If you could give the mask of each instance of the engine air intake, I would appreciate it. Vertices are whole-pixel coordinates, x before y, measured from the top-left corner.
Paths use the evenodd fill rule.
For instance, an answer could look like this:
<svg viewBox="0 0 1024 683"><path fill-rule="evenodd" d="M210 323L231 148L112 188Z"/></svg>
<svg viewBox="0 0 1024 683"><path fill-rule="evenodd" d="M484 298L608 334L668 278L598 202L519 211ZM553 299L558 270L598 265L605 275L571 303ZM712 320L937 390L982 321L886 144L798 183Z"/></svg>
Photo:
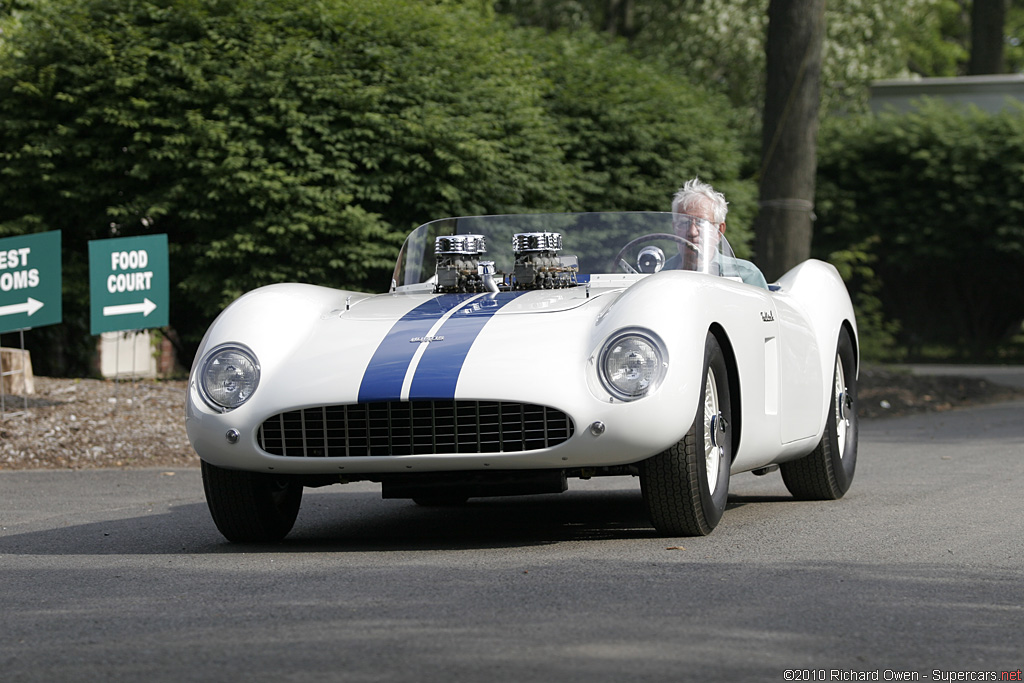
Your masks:
<svg viewBox="0 0 1024 683"><path fill-rule="evenodd" d="M568 415L557 409L533 404L491 401L449 401L397 401L315 407L281 413L264 421L257 434L259 446L269 454L293 457L348 457L414 455L440 453L501 453L529 451L551 447L567 441L574 434L574 424Z"/></svg>

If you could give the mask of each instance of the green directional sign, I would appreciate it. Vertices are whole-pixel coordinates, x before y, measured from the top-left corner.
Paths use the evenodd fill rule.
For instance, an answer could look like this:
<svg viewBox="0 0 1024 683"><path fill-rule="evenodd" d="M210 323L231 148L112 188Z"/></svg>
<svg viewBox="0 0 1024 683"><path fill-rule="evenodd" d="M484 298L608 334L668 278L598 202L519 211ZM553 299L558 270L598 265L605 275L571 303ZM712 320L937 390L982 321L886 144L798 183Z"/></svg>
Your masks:
<svg viewBox="0 0 1024 683"><path fill-rule="evenodd" d="M62 318L61 247L61 231L44 232L0 239L0 333L60 323Z"/></svg>
<svg viewBox="0 0 1024 683"><path fill-rule="evenodd" d="M144 329L167 326L169 318L169 278L167 236L163 234L89 241L91 334L99 334L103 332Z"/></svg>

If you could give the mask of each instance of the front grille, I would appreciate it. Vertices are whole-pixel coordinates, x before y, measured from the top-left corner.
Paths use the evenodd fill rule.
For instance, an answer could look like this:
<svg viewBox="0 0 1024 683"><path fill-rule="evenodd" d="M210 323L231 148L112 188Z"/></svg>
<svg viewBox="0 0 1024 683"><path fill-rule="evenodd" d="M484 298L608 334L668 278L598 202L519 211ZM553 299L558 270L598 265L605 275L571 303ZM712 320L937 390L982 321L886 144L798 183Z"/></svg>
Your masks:
<svg viewBox="0 0 1024 683"><path fill-rule="evenodd" d="M535 450L554 446L567 440L575 433L571 417L556 409L532 404L491 401L394 401L362 404L315 407L281 413L266 420L258 431L259 446L270 454L293 457L345 457L410 455L440 453L503 453Z"/></svg>

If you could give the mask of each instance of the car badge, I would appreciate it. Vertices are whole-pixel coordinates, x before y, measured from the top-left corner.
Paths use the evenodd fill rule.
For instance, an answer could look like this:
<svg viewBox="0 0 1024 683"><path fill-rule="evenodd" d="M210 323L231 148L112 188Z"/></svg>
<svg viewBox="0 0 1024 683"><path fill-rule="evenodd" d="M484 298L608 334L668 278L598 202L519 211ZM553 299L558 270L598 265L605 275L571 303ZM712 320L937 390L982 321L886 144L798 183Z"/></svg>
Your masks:
<svg viewBox="0 0 1024 683"><path fill-rule="evenodd" d="M444 340L444 336L418 336L410 339L410 343L426 343Z"/></svg>

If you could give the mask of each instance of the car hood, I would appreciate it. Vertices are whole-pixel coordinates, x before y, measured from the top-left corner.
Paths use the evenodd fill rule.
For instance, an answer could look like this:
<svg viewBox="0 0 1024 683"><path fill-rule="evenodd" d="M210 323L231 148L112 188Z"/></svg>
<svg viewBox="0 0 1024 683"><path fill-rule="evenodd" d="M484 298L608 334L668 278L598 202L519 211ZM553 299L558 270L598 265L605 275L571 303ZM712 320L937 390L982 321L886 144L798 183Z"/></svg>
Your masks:
<svg viewBox="0 0 1024 683"><path fill-rule="evenodd" d="M345 316L348 320L361 321L399 320L412 314L424 319L436 317L456 308L457 316L501 315L554 312L569 310L583 305L594 297L608 294L610 290L604 289L592 293L581 286L570 289L505 292L493 294L451 294L439 295L407 294L403 293L368 297L352 304Z"/></svg>
<svg viewBox="0 0 1024 683"><path fill-rule="evenodd" d="M564 383L579 386L579 364L591 355L598 332L595 323L624 289L616 286L476 294L393 294L369 295L304 285L276 285L248 294L227 309L211 328L200 352L200 358L218 345L243 343L254 353L261 367L260 386L250 404L253 410L269 411L324 404L410 400L486 399L499 397L538 400L538 386Z"/></svg>
<svg viewBox="0 0 1024 683"><path fill-rule="evenodd" d="M376 344L365 366L358 394L358 402L455 398L461 379L469 374L486 375L492 382L502 378L509 384L523 380L523 369L534 365L522 360L538 353L541 347L557 343L574 348L571 358L582 358L601 300L611 300L609 289L591 293L588 288L578 287L571 290L516 291L487 294L456 294L412 298L410 302L387 300L384 296L365 301L350 310L349 323L356 327L387 321L389 328ZM519 359L515 364L505 364L506 356ZM594 311L586 310L590 303Z"/></svg>

